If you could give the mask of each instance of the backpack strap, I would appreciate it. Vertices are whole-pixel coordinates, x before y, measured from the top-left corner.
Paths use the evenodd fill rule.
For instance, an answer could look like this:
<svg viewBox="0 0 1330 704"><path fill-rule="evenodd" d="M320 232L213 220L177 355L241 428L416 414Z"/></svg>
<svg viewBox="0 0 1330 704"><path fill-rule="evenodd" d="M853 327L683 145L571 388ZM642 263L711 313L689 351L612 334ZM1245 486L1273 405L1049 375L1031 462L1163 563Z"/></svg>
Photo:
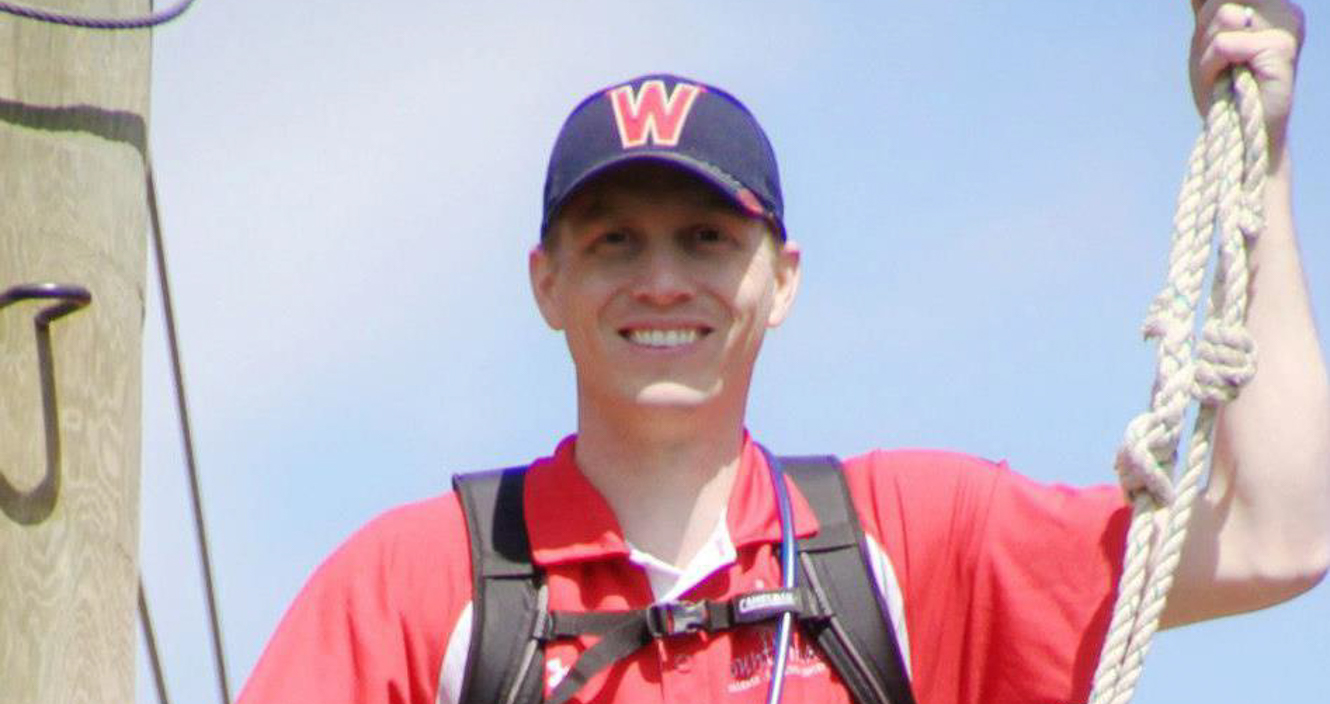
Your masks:
<svg viewBox="0 0 1330 704"><path fill-rule="evenodd" d="M867 547L839 460L831 456L781 457L784 473L793 479L818 518L819 533L799 542L800 583L808 587L830 618L802 621L805 630L815 639L859 704L915 704L891 618L868 568Z"/></svg>
<svg viewBox="0 0 1330 704"><path fill-rule="evenodd" d="M542 696L543 654L535 635L547 610L547 590L532 562L530 545L524 518L523 489L526 467L518 467L454 476L453 484L462 502L469 536L473 578L472 630L459 704L512 704L541 701Z"/></svg>
<svg viewBox="0 0 1330 704"><path fill-rule="evenodd" d="M549 614L546 587L532 560L524 516L523 486L525 466L454 476L453 484L461 499L470 538L473 584L471 641L458 704L527 704L543 701L543 641L564 634L561 619L568 619L569 633L632 629L631 642L666 635L618 620L635 614ZM800 594L817 602L802 605L800 625L814 639L859 704L915 704L889 613L870 574L862 533L840 465L834 457L781 457L784 472L793 479L816 515L820 528L816 535L799 541ZM572 692L555 692L567 700Z"/></svg>
<svg viewBox="0 0 1330 704"><path fill-rule="evenodd" d="M738 625L767 620L787 611L810 617L819 616L800 594L777 590L749 593L725 602L670 602L632 611L575 613L548 611L547 593L538 569L533 565L523 510L524 467L454 476L453 484L461 499L470 538L473 579L471 640L458 704L529 704L541 701L543 690L543 643L556 639L587 634L601 635L597 644L584 653L551 694L548 704L561 704L571 698L592 676L655 639L697 631L723 631Z"/></svg>

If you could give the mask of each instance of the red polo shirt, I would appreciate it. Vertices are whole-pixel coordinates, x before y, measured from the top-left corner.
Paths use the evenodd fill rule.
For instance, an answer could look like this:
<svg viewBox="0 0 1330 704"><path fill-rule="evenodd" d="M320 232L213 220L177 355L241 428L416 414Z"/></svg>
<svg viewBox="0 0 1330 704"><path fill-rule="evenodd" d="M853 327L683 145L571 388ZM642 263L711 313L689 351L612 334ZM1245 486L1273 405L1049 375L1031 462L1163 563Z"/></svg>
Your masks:
<svg viewBox="0 0 1330 704"><path fill-rule="evenodd" d="M920 704L1084 701L1109 615L1129 514L1117 488L1074 489L1033 483L997 464L962 455L927 451L876 452L846 460L847 479L869 541L875 579L894 616ZM470 635L471 578L465 525L456 496L449 494L393 510L363 528L321 566L289 610L242 693L240 702L385 702L449 703L459 691ZM525 488L534 560L547 571L551 610L634 610L657 600L649 573L662 570L626 543L611 508L576 467L571 437L550 457L534 462ZM693 633L657 641L594 677L576 696L582 702L760 702L765 700L771 664L773 628L764 624L718 634ZM747 438L724 520L693 564L656 586L687 599L723 599L781 583L774 549L780 540L774 500L762 454ZM783 702L849 702L837 676L810 645L795 635ZM545 653L547 693L593 638L552 644ZM817 522L797 488L789 484L798 535L815 533Z"/></svg>

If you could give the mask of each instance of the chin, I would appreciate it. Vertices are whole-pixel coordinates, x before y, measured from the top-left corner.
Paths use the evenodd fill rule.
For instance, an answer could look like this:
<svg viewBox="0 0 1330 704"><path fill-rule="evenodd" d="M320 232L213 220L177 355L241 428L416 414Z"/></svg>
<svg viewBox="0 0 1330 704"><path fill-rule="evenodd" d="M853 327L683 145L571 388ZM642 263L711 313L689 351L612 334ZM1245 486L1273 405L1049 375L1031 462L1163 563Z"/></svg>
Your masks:
<svg viewBox="0 0 1330 704"><path fill-rule="evenodd" d="M676 382L660 382L647 385L637 390L633 398L637 405L650 408L687 410L707 405L717 397L717 389L701 389Z"/></svg>

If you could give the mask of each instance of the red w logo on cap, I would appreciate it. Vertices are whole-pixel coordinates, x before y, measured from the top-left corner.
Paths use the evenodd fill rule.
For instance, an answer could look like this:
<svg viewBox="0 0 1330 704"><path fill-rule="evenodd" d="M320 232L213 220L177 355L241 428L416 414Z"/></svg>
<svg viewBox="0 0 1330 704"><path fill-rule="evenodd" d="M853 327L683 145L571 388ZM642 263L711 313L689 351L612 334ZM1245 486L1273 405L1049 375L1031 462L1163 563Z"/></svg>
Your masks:
<svg viewBox="0 0 1330 704"><path fill-rule="evenodd" d="M657 146L673 147L677 145L685 122L697 95L704 90L701 86L680 82L667 97L664 82L656 78L642 83L639 91L635 96L631 85L614 88L609 94L623 148L643 146L649 142Z"/></svg>

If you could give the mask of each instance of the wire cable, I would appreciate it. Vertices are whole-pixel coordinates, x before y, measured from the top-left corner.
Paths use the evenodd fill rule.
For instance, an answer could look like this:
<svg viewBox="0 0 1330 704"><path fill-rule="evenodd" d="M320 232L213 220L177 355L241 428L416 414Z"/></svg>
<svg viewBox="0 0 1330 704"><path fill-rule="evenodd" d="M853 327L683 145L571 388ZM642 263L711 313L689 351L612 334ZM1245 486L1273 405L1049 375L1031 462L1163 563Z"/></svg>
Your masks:
<svg viewBox="0 0 1330 704"><path fill-rule="evenodd" d="M170 700L167 693L154 630L152 625L141 575L140 576L138 586L138 607L141 625L147 648L159 704L169 704Z"/></svg>
<svg viewBox="0 0 1330 704"><path fill-rule="evenodd" d="M206 529L201 501L196 459L189 416L172 299L161 227L155 181L150 159L145 158L148 204L154 247L154 251L175 387L175 392L190 486L190 492L211 629L216 670L223 704L230 704L231 700L226 667Z"/></svg>
<svg viewBox="0 0 1330 704"><path fill-rule="evenodd" d="M143 16L124 18L99 18L53 12L45 9L14 4L0 0L0 13L7 14L52 24L100 30L128 30L150 28L172 21L188 10L196 0L182 0L164 11Z"/></svg>

